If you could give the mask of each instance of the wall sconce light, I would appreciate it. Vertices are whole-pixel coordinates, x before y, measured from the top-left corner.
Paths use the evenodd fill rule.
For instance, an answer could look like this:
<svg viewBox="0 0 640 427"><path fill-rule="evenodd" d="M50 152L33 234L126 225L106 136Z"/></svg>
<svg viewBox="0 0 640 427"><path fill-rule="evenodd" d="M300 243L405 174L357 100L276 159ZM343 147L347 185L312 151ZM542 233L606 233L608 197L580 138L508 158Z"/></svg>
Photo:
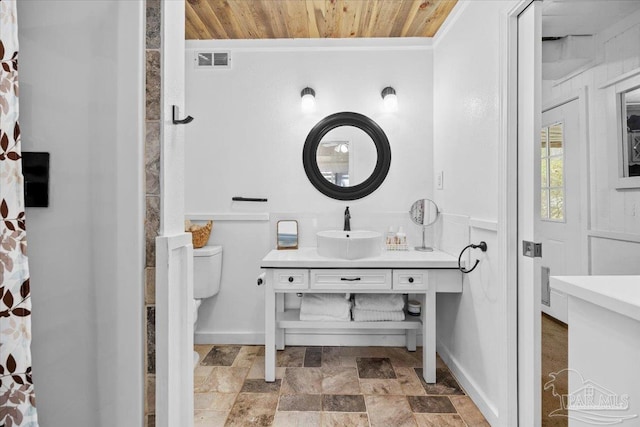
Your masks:
<svg viewBox="0 0 640 427"><path fill-rule="evenodd" d="M304 112L310 112L314 110L315 106L315 91L309 87L305 87L301 92L301 107Z"/></svg>
<svg viewBox="0 0 640 427"><path fill-rule="evenodd" d="M381 93L385 110L391 112L397 111L398 108L398 104L396 92L393 87L385 87Z"/></svg>

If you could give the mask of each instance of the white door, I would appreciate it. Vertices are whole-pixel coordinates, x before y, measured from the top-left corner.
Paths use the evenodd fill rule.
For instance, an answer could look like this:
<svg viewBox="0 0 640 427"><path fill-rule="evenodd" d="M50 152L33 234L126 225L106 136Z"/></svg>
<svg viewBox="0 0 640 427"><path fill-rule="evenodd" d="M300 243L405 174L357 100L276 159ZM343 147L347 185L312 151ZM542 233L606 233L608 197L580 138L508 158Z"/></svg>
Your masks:
<svg viewBox="0 0 640 427"><path fill-rule="evenodd" d="M162 1L163 32L162 37L162 128L161 153L161 216L160 233L156 240L156 393L156 413L155 426L160 427L192 427L194 422L193 397L193 248L190 233L184 233L184 124L173 124L173 105L178 107L178 119L185 119L185 49L184 32L185 1Z"/></svg>
<svg viewBox="0 0 640 427"><path fill-rule="evenodd" d="M517 153L518 245L518 379L518 425L522 427L539 426L541 421L540 314L540 289L539 285L540 258L532 258L524 255L523 242L528 241L535 242L535 211L540 202L540 171L534 167L534 161L539 155L539 141L541 117L541 2L534 1L518 16L517 75Z"/></svg>
<svg viewBox="0 0 640 427"><path fill-rule="evenodd" d="M543 112L540 140L540 154L534 161L540 171L540 204L536 212L535 233L537 242L542 243L542 254L540 279L542 311L567 324L567 304L566 295L549 290L549 275L581 275L581 257L580 242L581 238L580 213L581 187L579 125L579 101L576 99Z"/></svg>

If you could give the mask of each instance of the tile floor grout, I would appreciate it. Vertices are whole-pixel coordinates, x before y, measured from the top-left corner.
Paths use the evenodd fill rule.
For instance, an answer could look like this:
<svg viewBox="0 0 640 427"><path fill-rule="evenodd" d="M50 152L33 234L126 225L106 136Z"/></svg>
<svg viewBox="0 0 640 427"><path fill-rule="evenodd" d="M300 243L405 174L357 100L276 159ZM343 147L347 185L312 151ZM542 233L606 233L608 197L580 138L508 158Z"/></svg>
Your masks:
<svg viewBox="0 0 640 427"><path fill-rule="evenodd" d="M216 411L213 407L215 402L209 403L205 409L198 408L194 411L196 415L203 413L225 413L224 417L217 419L218 424L205 424L209 426L216 425L269 425L280 422L278 416L285 420L301 416L315 415L317 425L325 425L325 421L331 423L334 419L347 418L354 416L364 425L365 421L362 416L366 416L366 426L373 427L377 420L372 420L372 412L375 413L375 406L370 408L370 404L395 398L407 409L404 415L411 414L410 418L414 426L427 425L433 425L428 419L438 420L440 416L447 421L446 425L454 425L466 427L488 426L481 414L461 387L443 362L439 359L438 368L443 377L434 385L426 385L415 368L421 365L421 357L416 357L420 352L409 353L405 349L380 347L369 347L377 352L376 357L361 356L367 352L360 347L287 347L289 354L285 351L278 352L280 364L295 366L280 366L282 378L277 378L278 385L272 388L277 389L277 394L274 398L275 391L260 389L255 390L245 389L247 384L256 384L260 387L259 376L263 371L259 365L265 362L260 359L263 353L260 346L218 345L195 346L206 348L206 352L199 362L198 367L208 367L212 368L198 384L193 383L196 394L204 395L210 393L214 399L219 395L234 394L233 399L227 403L225 411ZM241 420L241 424L237 424L231 416L242 415L242 409L243 402L239 400L242 395L252 395L256 398L265 395L271 399L276 398L275 407L266 413L256 417ZM350 379L357 381L359 391L355 393L325 393L324 386L325 375L333 372L339 376L340 372L355 374L355 378ZM220 381L212 376L218 372L214 369L223 367L236 369L245 369L244 373L236 381L236 385L231 392L220 391L218 388L213 392L207 388L207 383ZM325 408L325 396L337 396L343 397L362 396L357 400L363 404L359 408L365 411L331 411L331 406ZM316 372L320 379L318 393L299 392L289 384L299 374ZM319 396L314 399L319 401L314 409L306 410L287 410L282 405L283 401L282 396ZM376 380L381 380L383 385L385 380L393 380L392 384L400 388L387 394L387 389L382 387L384 393L380 394L379 390L362 386L363 380L372 380L371 384L375 385ZM419 407L420 403L428 406L430 402L444 402L438 398L446 398L445 400L453 411L443 412L432 412L428 410L433 408ZM319 349L319 366L305 367L308 349ZM420 394L411 394L402 387L408 385L400 379L404 377L406 381L417 379L417 383L409 384L408 388L420 386ZM462 403L456 404L447 391L463 398L472 405L468 408L459 407ZM361 377L372 373L366 371L367 364L372 364L369 368L376 375L383 374L387 376ZM355 360L355 367L351 364L344 366L345 360L340 360L341 356ZM467 416L474 416L478 421L470 424L462 412L467 411ZM435 391L437 387L446 387L438 393L430 393L428 387L434 387L431 391ZM222 361L216 361L217 353L222 353ZM231 350L231 356L225 359L227 350ZM423 418L427 419L427 424L420 424ZM241 351L243 359L237 364ZM295 360L296 353L299 353L299 360ZM342 353L354 353L346 355L336 356ZM209 390L198 393L198 389ZM330 374L325 378L334 379ZM299 425L294 420L293 425ZM408 369L404 373L401 369ZM404 362L400 359L405 356ZM234 412L235 407L240 408ZM249 380L256 380L248 383ZM331 390L328 384L327 389ZM375 370L380 367L380 371ZM316 371L307 371L312 369Z"/></svg>

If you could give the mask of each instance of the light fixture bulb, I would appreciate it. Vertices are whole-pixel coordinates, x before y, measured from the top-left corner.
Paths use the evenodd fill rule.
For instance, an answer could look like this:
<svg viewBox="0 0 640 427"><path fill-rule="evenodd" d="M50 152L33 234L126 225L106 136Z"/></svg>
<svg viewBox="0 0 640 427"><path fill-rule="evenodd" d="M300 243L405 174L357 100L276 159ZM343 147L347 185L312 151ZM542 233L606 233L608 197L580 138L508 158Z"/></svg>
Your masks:
<svg viewBox="0 0 640 427"><path fill-rule="evenodd" d="M335 152L340 153L346 153L349 151L348 144L344 143L340 143L338 144L337 144L334 150Z"/></svg>
<svg viewBox="0 0 640 427"><path fill-rule="evenodd" d="M381 95L383 99L383 102L385 110L391 112L397 111L398 107L398 103L397 96L395 90L391 87L385 87L382 91Z"/></svg>
<svg viewBox="0 0 640 427"><path fill-rule="evenodd" d="M312 112L315 108L315 91L311 88L307 87L302 90L301 95L301 107L304 112Z"/></svg>

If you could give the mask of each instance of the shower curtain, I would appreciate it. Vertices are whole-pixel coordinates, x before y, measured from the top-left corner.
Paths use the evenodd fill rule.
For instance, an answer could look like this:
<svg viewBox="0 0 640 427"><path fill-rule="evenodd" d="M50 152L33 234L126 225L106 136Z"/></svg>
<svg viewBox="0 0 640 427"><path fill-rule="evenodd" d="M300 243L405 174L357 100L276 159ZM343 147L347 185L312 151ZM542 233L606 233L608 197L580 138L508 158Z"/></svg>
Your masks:
<svg viewBox="0 0 640 427"><path fill-rule="evenodd" d="M32 378L30 343L31 339L31 307L28 262L26 252L27 244L26 239L20 137L18 98L18 26L15 0L0 0L0 226L0 426L12 427L17 426L38 427Z"/></svg>

